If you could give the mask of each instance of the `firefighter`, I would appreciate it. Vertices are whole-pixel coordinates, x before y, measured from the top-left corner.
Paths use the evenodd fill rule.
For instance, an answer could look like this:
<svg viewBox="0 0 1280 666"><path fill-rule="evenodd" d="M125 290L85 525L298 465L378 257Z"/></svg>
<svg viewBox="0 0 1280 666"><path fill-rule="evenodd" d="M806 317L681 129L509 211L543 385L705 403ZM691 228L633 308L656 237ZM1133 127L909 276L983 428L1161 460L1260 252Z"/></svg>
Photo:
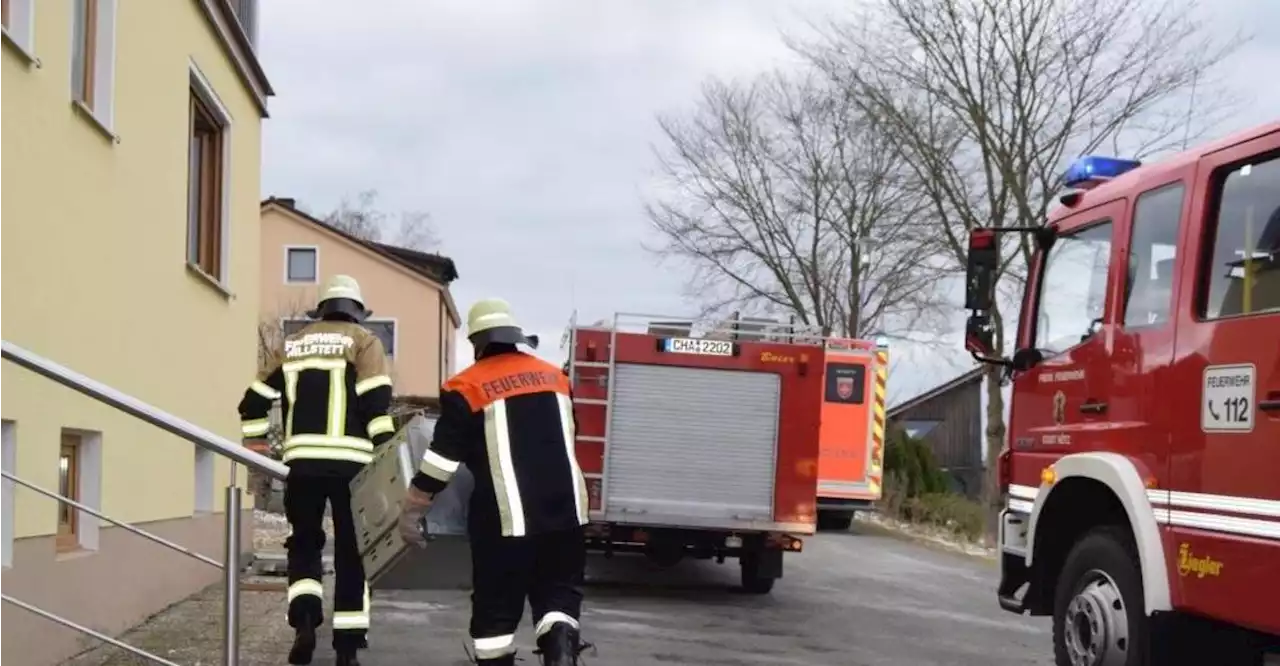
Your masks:
<svg viewBox="0 0 1280 666"><path fill-rule="evenodd" d="M333 276L309 317L316 320L285 339L275 359L250 386L239 405L244 438L262 438L268 430L268 413L274 400L280 399L283 424L283 462L289 466L284 502L292 534L286 539L288 575L288 619L296 634L289 656L289 664L309 664L315 648L317 627L323 623L322 551L326 538L322 523L327 502L331 511L334 534L335 587L333 605L333 645L339 666L358 666L357 649L367 647L366 634L370 621L370 595L358 548L348 483L373 457L374 449L394 435L394 424L388 413L393 389L384 347L378 337L359 324L369 316L357 281L346 275Z"/></svg>
<svg viewBox="0 0 1280 666"><path fill-rule="evenodd" d="M468 337L474 348L475 364L449 380L441 392L441 411L431 443L401 507L400 530L406 541L422 546L426 540L419 528L434 496L443 490L463 463L474 476L467 528L472 550L473 586L470 634L477 663L494 666L515 664L514 637L528 598L541 662L548 666L574 666L584 646L579 634L587 516L586 484L574 454L575 425L568 377L558 368L518 349L518 343L536 347L536 336L525 336L504 300L490 299L478 302L468 312Z"/></svg>

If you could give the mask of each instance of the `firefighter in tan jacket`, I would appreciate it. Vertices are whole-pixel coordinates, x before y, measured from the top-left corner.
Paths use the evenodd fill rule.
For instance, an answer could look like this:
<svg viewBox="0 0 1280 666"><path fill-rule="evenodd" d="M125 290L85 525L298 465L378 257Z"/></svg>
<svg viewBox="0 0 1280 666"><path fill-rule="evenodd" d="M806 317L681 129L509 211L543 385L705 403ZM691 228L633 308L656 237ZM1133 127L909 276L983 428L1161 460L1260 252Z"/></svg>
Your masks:
<svg viewBox="0 0 1280 666"><path fill-rule="evenodd" d="M251 440L264 437L268 428L268 413L274 401L280 399L284 433L283 461L290 469L283 502L293 534L286 540L288 564L288 618L296 636L288 658L291 664L310 664L316 643L316 628L323 622L322 549L326 539L322 524L327 503L331 509L334 533L335 587L333 606L333 645L339 666L358 666L356 650L367 646L366 635L370 620L370 597L358 548L348 483L373 457L375 447L390 439L395 429L388 412L393 388L385 351L379 338L360 324L370 315L355 279L340 275L331 279L317 306L308 316L317 320L285 339L275 358L246 391L239 407L244 438Z"/></svg>

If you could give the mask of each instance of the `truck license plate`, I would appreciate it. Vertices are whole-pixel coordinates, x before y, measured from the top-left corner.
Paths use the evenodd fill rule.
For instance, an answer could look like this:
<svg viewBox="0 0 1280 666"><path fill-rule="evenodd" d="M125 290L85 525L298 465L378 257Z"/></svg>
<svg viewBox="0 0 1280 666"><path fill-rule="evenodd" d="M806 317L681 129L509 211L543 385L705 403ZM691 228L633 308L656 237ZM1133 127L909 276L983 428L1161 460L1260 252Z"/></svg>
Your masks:
<svg viewBox="0 0 1280 666"><path fill-rule="evenodd" d="M733 356L733 343L729 341L685 338L668 338L663 340L663 351L670 353L697 354L702 355Z"/></svg>

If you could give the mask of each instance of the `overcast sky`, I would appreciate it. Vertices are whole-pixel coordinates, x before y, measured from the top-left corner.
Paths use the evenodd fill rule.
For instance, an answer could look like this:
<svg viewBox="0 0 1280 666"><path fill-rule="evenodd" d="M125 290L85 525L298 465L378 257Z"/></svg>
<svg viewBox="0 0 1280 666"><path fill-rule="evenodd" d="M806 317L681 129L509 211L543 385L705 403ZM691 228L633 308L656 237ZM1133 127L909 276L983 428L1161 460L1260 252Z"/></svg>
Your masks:
<svg viewBox="0 0 1280 666"><path fill-rule="evenodd" d="M262 3L261 48L265 68L276 92L265 134L263 195L294 197L313 211L331 210L343 194L377 188L383 208L429 210L442 243L439 251L455 259L461 276L452 290L462 312L476 299L496 295L510 300L524 326L544 339L544 357L561 360L558 341L574 307L588 320L609 316L616 310L677 314L692 310L681 298L684 277L676 265L659 266L639 245L650 233L640 203L655 171L651 147L659 139L654 114L688 107L707 76L746 77L773 68L800 65L783 44L778 31L804 32L803 17L833 12L849 3L831 0L376 0L356 11L340 0L274 0ZM1254 99L1223 131L1280 118L1280 87L1264 85L1262 73L1280 70L1280 2L1269 0L1213 0L1215 28L1227 32L1243 26L1253 30L1257 38L1237 56L1236 88ZM911 350L894 369L892 394L901 400L966 369L964 353ZM470 348L460 339L460 356L469 358Z"/></svg>

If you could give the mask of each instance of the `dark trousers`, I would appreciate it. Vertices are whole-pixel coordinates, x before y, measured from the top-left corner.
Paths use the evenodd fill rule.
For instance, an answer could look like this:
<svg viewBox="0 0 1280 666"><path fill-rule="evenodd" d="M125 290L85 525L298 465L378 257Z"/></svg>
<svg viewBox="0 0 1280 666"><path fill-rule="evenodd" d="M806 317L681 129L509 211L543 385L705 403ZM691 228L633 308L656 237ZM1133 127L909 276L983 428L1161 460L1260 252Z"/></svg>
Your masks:
<svg viewBox="0 0 1280 666"><path fill-rule="evenodd" d="M334 548L335 587L333 607L333 647L339 650L363 647L370 620L370 600L357 541L352 512L349 479L343 476L290 476L286 484L284 504L292 532L285 543L288 556L289 603L288 616L291 627L316 627L323 623L322 550L326 540L322 525L326 504L330 505L335 539Z"/></svg>
<svg viewBox="0 0 1280 666"><path fill-rule="evenodd" d="M536 635L540 636L556 623L561 621L577 629L581 611L583 572L585 564L585 546L583 530L579 528L524 537L513 538L491 537L471 540L473 575L472 610L470 633L480 663L499 660L515 652L514 635L522 617L526 598L530 606Z"/></svg>

